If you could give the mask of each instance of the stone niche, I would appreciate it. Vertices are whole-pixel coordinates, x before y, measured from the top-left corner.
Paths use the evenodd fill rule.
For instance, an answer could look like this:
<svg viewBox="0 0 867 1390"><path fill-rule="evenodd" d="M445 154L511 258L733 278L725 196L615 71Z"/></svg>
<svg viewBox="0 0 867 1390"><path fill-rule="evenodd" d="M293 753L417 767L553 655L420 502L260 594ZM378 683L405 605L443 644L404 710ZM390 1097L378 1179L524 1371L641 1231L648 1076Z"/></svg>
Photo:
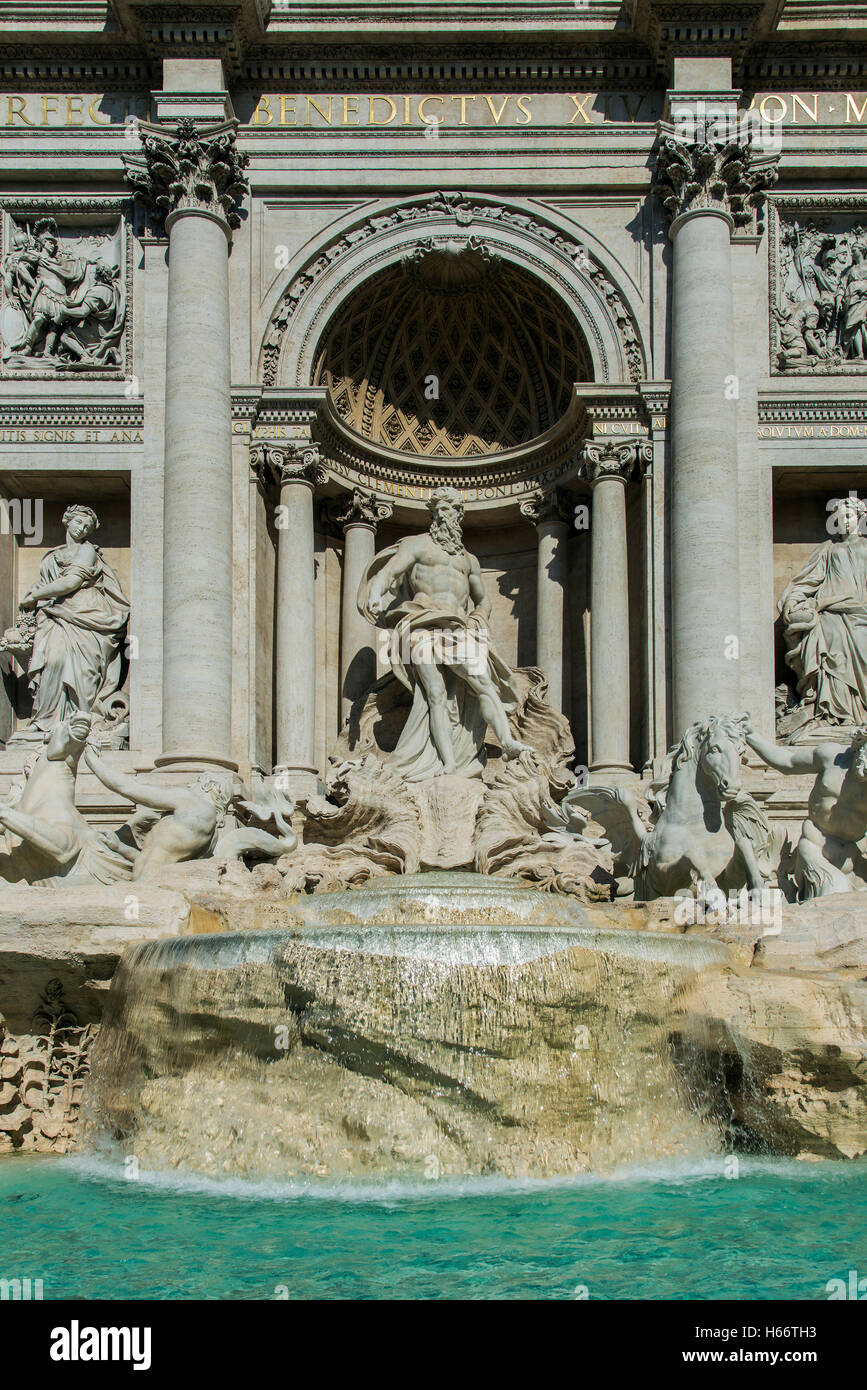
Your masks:
<svg viewBox="0 0 867 1390"><path fill-rule="evenodd" d="M773 501L774 652L777 733L781 742L792 739L791 712L800 699L796 691L797 677L786 661L786 646L784 626L778 607L781 597L789 584L803 569L817 549L835 536L828 506L831 499L847 497L851 493L867 500L867 468L832 468L819 470L775 469ZM862 523L862 535L867 531L867 523Z"/></svg>
<svg viewBox="0 0 867 1390"><path fill-rule="evenodd" d="M68 474L6 471L0 474L0 633L14 624L20 599L39 579L40 564L48 551L64 543L63 513L71 504L80 503L93 508L100 522L92 540L116 574L127 597L130 593L130 527L129 476L120 473ZM3 688L0 692L0 739L5 746L13 733L27 725L32 705L27 676L27 659L7 650L0 653ZM128 661L124 660L118 708L128 699L130 676ZM20 518L24 530L18 530Z"/></svg>
<svg viewBox="0 0 867 1390"><path fill-rule="evenodd" d="M132 372L132 237L123 199L74 198L34 201L22 198L5 198L0 215L0 377L14 380L56 378L75 380L129 378Z"/></svg>

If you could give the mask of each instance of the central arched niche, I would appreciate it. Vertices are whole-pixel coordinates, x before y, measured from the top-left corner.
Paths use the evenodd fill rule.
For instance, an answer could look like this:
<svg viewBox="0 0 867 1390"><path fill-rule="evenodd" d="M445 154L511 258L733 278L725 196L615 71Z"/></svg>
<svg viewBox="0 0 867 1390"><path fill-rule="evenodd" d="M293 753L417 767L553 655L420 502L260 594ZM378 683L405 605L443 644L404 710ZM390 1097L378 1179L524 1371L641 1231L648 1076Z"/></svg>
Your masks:
<svg viewBox="0 0 867 1390"><path fill-rule="evenodd" d="M327 387L335 411L349 428L369 442L412 455L434 458L479 457L526 444L553 427L569 408L574 382L592 380L591 357L579 330L556 295L539 279L474 242L429 241L416 248L401 262L374 275L349 296L327 328L317 350L313 382Z"/></svg>

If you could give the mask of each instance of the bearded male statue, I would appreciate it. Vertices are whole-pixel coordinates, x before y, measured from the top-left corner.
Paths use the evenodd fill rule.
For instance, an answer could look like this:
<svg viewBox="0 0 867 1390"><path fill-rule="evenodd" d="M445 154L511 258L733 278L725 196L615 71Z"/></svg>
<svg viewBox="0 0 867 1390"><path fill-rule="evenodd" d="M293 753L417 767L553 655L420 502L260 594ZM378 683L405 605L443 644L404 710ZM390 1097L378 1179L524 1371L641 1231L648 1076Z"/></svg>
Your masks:
<svg viewBox="0 0 867 1390"><path fill-rule="evenodd" d="M478 560L464 549L462 534L463 507L458 492L444 486L433 491L429 503L433 519L428 533L407 538L375 555L359 587L358 607L371 623L390 630L389 659L396 678L414 694L411 710L396 746L388 758L388 767L409 782L421 782L441 775L480 776L485 761L485 735L489 725L508 759L530 749L514 737L508 720L519 700L513 672L492 647L489 628L490 602L485 593Z"/></svg>

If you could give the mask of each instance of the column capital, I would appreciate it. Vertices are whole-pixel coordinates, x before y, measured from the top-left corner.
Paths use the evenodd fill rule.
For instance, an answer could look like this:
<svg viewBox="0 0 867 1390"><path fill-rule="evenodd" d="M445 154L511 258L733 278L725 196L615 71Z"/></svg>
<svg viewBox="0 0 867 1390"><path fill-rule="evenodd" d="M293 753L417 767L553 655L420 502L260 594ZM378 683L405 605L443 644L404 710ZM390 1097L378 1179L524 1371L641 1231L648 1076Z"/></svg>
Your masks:
<svg viewBox="0 0 867 1390"><path fill-rule="evenodd" d="M564 490L557 488L546 491L540 488L519 502L520 513L538 527L562 524L569 530L574 510Z"/></svg>
<svg viewBox="0 0 867 1390"><path fill-rule="evenodd" d="M581 473L594 487L600 480L615 478L625 482L636 469L642 471L652 462L653 450L649 441L604 441L585 442L582 450Z"/></svg>
<svg viewBox="0 0 867 1390"><path fill-rule="evenodd" d="M329 508L331 518L336 525L345 531L348 527L359 524L369 526L375 533L379 523L390 518L393 513L393 504L379 499L373 494L356 487L351 494L345 494L335 499Z"/></svg>
<svg viewBox="0 0 867 1390"><path fill-rule="evenodd" d="M320 462L321 452L319 445L310 442L288 443L257 442L251 449L250 461L252 470L261 484L266 487L269 483L276 483L281 486L295 482L307 484L312 488L323 485L327 478L327 472Z"/></svg>
<svg viewBox="0 0 867 1390"><path fill-rule="evenodd" d="M735 134L725 139L714 138L712 129L697 129L695 139L680 136L673 125L660 123L652 188L661 201L674 233L681 217L701 213L722 216L733 226L747 226L751 221L755 210L762 201L763 192L777 181L777 154L757 154L749 137Z"/></svg>
<svg viewBox="0 0 867 1390"><path fill-rule="evenodd" d="M137 196L147 204L155 221L165 223L167 230L179 215L189 212L212 217L222 225L227 235L241 224L239 207L250 186L245 173L249 156L237 148L236 138L237 120L230 120L214 125L206 125L184 116L173 127L139 123L141 150L123 158L125 177Z"/></svg>

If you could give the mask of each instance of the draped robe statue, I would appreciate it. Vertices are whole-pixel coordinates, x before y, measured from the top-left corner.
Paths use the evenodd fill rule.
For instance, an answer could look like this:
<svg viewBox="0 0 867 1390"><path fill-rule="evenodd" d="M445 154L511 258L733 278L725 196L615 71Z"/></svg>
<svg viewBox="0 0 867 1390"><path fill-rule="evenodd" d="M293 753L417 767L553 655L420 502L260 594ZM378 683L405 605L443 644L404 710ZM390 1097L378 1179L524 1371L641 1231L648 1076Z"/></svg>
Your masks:
<svg viewBox="0 0 867 1390"><path fill-rule="evenodd" d="M443 775L480 776L484 763L484 741L489 724L510 759L528 748L513 736L507 716L518 704L513 672L490 644L488 622L490 603L484 592L478 560L464 549L461 530L463 510L457 491L439 487L430 498L433 521L429 533L406 538L376 555L359 588L358 607L370 622L391 629L389 656L395 677L413 693L412 708L395 749L388 757L388 766L410 783Z"/></svg>
<svg viewBox="0 0 867 1390"><path fill-rule="evenodd" d="M835 503L828 521L840 538L827 541L816 550L799 574L790 582L779 603L786 637L786 660L798 677L797 691L814 722L849 727L867 723L867 539L862 534L867 506L856 498L845 498Z"/></svg>
<svg viewBox="0 0 867 1390"><path fill-rule="evenodd" d="M66 544L49 551L40 563L40 579L21 600L21 609L36 611L35 633L27 673L34 700L31 722L18 736L36 740L76 711L99 711L101 702L119 688L121 669L120 645L129 619L129 605L114 571L89 539L99 522L90 507L73 506L65 512Z"/></svg>

